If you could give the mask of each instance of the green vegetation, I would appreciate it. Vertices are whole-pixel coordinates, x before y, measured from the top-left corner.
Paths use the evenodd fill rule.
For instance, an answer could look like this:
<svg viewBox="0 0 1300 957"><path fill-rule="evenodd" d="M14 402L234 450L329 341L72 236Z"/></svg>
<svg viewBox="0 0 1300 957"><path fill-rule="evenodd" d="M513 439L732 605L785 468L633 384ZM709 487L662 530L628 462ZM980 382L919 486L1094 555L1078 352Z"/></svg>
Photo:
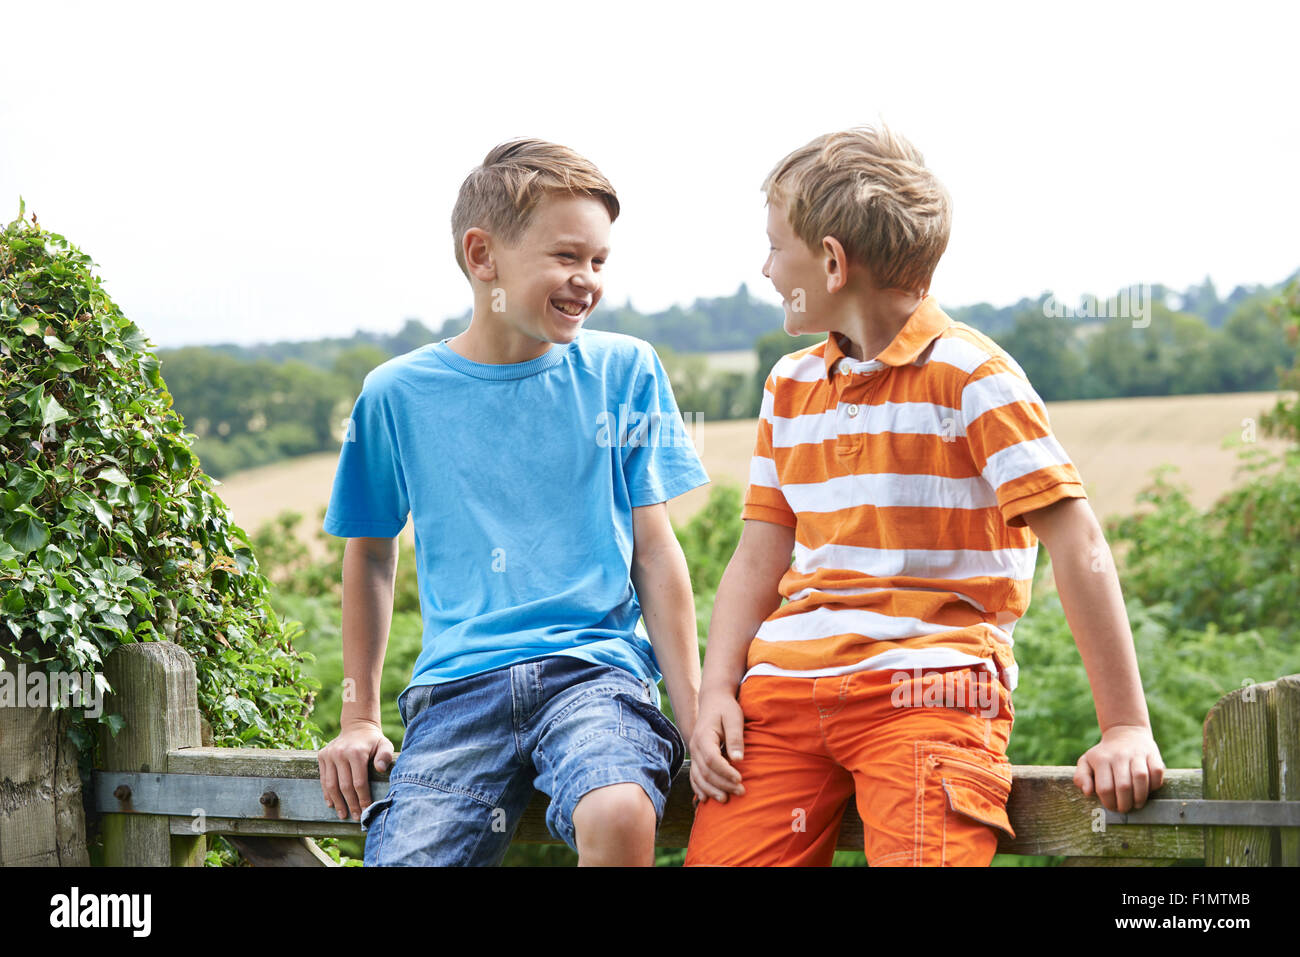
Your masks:
<svg viewBox="0 0 1300 957"><path fill-rule="evenodd" d="M103 691L102 662L119 644L173 639L195 659L199 710L218 746L314 748L322 742L309 718L315 683L303 673L304 658L294 646L298 625L281 619L268 602L269 584L242 529L231 523L225 505L211 490L141 330L122 315L91 271L92 260L61 236L24 220L24 209L0 234L0 391L0 453L4 506L0 535L0 657L33 671L93 672ZM70 736L80 752L83 778L92 765L100 722L117 734L123 720L117 715L86 716L84 708L74 708Z"/></svg>

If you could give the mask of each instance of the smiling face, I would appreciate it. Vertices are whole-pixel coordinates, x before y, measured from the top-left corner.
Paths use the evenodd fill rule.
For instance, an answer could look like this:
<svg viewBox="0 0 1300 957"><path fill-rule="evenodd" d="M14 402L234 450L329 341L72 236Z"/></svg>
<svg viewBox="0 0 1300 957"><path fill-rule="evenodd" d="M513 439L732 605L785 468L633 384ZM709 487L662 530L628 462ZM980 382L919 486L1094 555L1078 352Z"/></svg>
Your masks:
<svg viewBox="0 0 1300 957"><path fill-rule="evenodd" d="M494 280L488 281L495 300L490 314L515 335L537 342L539 356L552 343L567 344L576 338L583 323L600 300L603 290L601 272L609 253L610 216L603 202L590 196L553 193L543 197L526 231L515 244L492 243L491 256L496 268Z"/></svg>
<svg viewBox="0 0 1300 957"><path fill-rule="evenodd" d="M810 248L794 231L789 222L784 206L776 202L769 202L767 228L770 250L762 271L782 296L785 315L784 328L790 336L829 331L831 319L825 258Z"/></svg>

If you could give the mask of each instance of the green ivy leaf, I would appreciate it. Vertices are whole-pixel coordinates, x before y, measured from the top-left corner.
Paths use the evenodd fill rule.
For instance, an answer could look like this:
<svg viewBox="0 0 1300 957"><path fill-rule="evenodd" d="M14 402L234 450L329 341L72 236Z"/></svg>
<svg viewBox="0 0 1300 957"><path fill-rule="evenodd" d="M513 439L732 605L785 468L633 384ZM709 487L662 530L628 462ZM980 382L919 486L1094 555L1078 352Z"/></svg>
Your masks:
<svg viewBox="0 0 1300 957"><path fill-rule="evenodd" d="M8 507L13 509L20 503L29 503L46 488L46 481L44 477L31 468L25 468L20 472L16 481L11 484L10 489L16 493L17 499Z"/></svg>
<svg viewBox="0 0 1300 957"><path fill-rule="evenodd" d="M124 717L117 713L109 713L102 716L102 723L107 725L112 736L116 737L119 732L126 726L126 721Z"/></svg>
<svg viewBox="0 0 1300 957"><path fill-rule="evenodd" d="M7 612L14 614L20 613L26 609L26 602L20 589L16 588L11 588L5 594L3 600L0 600L0 608Z"/></svg>
<svg viewBox="0 0 1300 957"><path fill-rule="evenodd" d="M69 418L69 414L53 395L42 396L40 403L41 425L45 426Z"/></svg>
<svg viewBox="0 0 1300 957"><path fill-rule="evenodd" d="M50 532L47 525L40 519L26 516L11 524L5 534L5 540L16 550L19 555L26 555L45 546L49 542Z"/></svg>
<svg viewBox="0 0 1300 957"><path fill-rule="evenodd" d="M119 469L113 468L109 468L102 471L96 476L96 480L106 481L116 486L123 487L130 486L130 481Z"/></svg>

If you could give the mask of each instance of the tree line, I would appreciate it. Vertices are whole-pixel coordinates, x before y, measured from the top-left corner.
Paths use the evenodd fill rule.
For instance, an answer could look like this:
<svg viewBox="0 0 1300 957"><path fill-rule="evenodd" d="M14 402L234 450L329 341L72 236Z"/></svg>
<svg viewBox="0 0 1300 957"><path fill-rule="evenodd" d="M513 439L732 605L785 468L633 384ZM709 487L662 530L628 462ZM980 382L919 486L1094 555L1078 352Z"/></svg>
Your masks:
<svg viewBox="0 0 1300 957"><path fill-rule="evenodd" d="M1104 303L1098 311L1108 319L1054 308L1048 293L1003 308L983 304L945 309L953 317L991 336L1017 360L1045 401L1272 390L1279 387L1278 370L1292 365L1297 345L1269 308L1285 286L1238 288L1221 301L1209 280L1178 294L1154 285L1140 319ZM176 407L193 433L205 470L216 476L298 455L337 448L341 427L368 371L388 359L458 333L468 325L469 313L447 319L436 332L413 318L394 334L359 331L351 337L240 346L227 344L159 350L158 355ZM588 326L638 336L654 344L668 373L680 408L707 421L753 418L758 414L764 379L779 357L817 342L822 336L789 337L782 329L782 310L752 297L743 283L737 293L651 314L640 313L630 305L596 311ZM756 373L712 367L708 352L754 349Z"/></svg>

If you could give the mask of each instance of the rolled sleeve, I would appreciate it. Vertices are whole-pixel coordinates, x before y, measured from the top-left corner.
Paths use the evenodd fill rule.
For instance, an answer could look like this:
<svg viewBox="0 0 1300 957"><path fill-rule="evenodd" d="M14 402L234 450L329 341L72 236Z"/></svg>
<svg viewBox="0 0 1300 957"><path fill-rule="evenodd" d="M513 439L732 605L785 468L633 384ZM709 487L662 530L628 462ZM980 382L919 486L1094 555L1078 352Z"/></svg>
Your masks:
<svg viewBox="0 0 1300 957"><path fill-rule="evenodd" d="M773 378L770 374L765 383L754 453L751 458L749 479L742 511L742 520L752 519L792 527L797 527L797 518L784 496L776 467L773 445L773 415L775 388Z"/></svg>
<svg viewBox="0 0 1300 957"><path fill-rule="evenodd" d="M1074 464L1051 431L1044 403L1018 368L999 356L982 363L969 377L962 390L962 410L966 439L973 463L996 496L1000 512L1008 526L1025 526L1024 514L1066 498L1086 498L1082 480Z"/></svg>

